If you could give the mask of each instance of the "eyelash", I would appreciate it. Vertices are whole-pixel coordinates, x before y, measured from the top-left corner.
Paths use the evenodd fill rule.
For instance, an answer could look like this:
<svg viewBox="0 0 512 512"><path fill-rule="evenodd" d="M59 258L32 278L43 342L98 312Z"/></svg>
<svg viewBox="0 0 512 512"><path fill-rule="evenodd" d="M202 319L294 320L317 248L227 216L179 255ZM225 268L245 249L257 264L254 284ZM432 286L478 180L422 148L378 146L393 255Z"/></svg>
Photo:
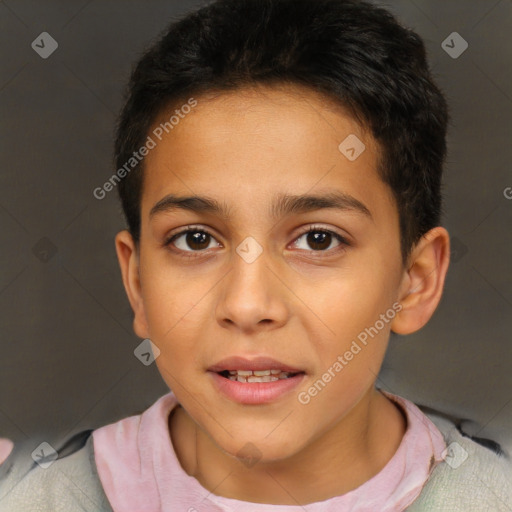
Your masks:
<svg viewBox="0 0 512 512"><path fill-rule="evenodd" d="M347 239L334 231L321 227L313 225L299 234L297 236L294 241L298 240L299 238L312 232L317 232L331 234L340 242L339 246L333 249L315 251L313 250L307 251L313 253L325 253L333 251L341 250L350 245ZM208 235L215 239L215 236L206 229L198 226L187 226L187 228L170 236L164 241L163 246L166 247L170 246L178 237L191 233L203 233ZM180 249L172 249L174 252L179 251L181 257L188 258L193 258L200 257L207 250L191 251L184 251Z"/></svg>

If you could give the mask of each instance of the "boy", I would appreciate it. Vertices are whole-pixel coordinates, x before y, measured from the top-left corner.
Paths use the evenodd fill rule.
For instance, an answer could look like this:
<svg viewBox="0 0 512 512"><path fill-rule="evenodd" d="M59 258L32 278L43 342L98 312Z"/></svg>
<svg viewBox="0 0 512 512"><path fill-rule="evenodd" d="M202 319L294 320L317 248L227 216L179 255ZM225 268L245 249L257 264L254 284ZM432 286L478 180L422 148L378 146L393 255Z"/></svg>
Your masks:
<svg viewBox="0 0 512 512"><path fill-rule="evenodd" d="M2 493L1 510L225 511L229 510L396 511L511 510L510 462L496 445L491 449L460 433L452 422L430 412L428 416L409 401L374 387L391 331L405 336L425 326L440 301L449 261L449 234L440 224L442 170L448 114L445 100L429 74L423 43L416 34L400 26L388 12L366 3L348 0L219 0L178 21L143 57L133 73L116 140L116 172L110 182L119 192L129 229L116 235L117 253L137 335L152 342L159 371L171 390L143 413L75 436L58 451L59 458L48 468L21 469L24 458L14 453L4 466L11 475Z"/></svg>

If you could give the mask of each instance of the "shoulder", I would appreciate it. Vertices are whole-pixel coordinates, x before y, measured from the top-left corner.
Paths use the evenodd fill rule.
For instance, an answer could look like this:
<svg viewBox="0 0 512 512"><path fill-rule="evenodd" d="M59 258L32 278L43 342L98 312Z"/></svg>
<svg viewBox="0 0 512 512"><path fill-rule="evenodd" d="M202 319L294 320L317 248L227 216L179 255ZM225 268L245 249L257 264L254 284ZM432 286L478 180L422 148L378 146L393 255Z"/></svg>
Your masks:
<svg viewBox="0 0 512 512"><path fill-rule="evenodd" d="M435 467L417 499L407 510L409 512L462 511L466 512L475 511L509 512L512 508L512 463L510 457L502 451L498 443L491 440L473 437L466 434L452 421L430 410L426 415L440 430L446 442L447 448L444 455L444 460Z"/></svg>
<svg viewBox="0 0 512 512"><path fill-rule="evenodd" d="M43 449L37 462L31 457L35 447L26 443L17 444L7 459L0 467L0 511L5 512L25 511L44 512L82 512L91 511L112 512L97 473L94 457L92 430L84 430L67 440L56 450L47 449L47 454Z"/></svg>

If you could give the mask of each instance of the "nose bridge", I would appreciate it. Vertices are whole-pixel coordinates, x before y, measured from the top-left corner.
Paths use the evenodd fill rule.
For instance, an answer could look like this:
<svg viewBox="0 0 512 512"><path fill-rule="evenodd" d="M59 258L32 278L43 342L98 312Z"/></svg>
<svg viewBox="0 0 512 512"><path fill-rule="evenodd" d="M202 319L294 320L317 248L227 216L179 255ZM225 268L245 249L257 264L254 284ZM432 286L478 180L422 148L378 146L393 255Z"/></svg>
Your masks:
<svg viewBox="0 0 512 512"><path fill-rule="evenodd" d="M232 285L236 287L240 286L243 294L244 288L250 289L251 293L259 293L267 290L269 283L266 274L270 272L269 268L269 252L268 247L265 247L252 236L247 236L235 249L235 253L233 256L233 273L230 279Z"/></svg>
<svg viewBox="0 0 512 512"><path fill-rule="evenodd" d="M277 280L271 269L270 251L261 244L252 236L248 236L236 247L233 255L232 268L225 283L221 301L217 306L218 321L233 323L244 329L250 329L263 320L272 321L276 323L281 323L286 315L286 311Z"/></svg>

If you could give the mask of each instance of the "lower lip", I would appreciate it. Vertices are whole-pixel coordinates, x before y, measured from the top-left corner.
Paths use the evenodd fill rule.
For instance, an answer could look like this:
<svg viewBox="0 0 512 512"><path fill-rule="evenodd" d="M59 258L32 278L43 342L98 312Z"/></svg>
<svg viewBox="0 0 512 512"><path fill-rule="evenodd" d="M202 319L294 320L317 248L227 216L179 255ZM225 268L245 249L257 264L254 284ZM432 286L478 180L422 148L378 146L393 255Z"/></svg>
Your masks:
<svg viewBox="0 0 512 512"><path fill-rule="evenodd" d="M238 403L251 405L266 404L276 401L283 396L295 388L301 383L305 376L303 373L284 379L271 382L251 383L243 383L220 376L217 372L208 372L212 377L217 390L230 399Z"/></svg>

